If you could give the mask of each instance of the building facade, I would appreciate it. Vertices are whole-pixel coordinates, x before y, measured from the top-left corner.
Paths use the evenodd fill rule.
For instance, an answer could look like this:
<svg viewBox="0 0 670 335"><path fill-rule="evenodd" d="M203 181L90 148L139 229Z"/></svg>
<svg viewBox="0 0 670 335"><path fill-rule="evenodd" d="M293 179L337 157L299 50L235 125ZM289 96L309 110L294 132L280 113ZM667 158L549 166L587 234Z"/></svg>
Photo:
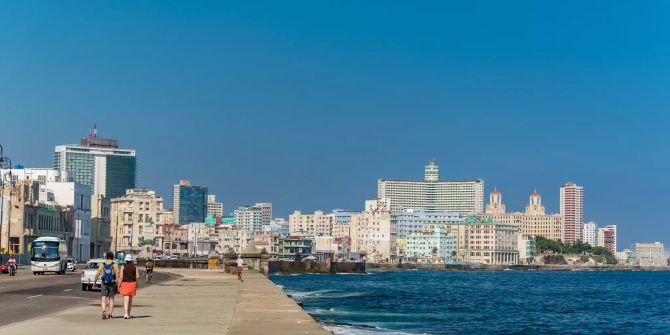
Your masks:
<svg viewBox="0 0 670 335"><path fill-rule="evenodd" d="M203 222L207 214L208 206L207 198L208 192L207 186L201 186L191 185L190 180L180 180L180 183L173 186L173 210L174 222L177 224L199 223Z"/></svg>
<svg viewBox="0 0 670 335"><path fill-rule="evenodd" d="M663 243L659 242L653 243L635 243L635 264L641 266L647 266L658 267L667 265L667 258L664 247Z"/></svg>
<svg viewBox="0 0 670 335"><path fill-rule="evenodd" d="M391 218L390 203L389 199L366 200L365 206L365 210L361 213L352 216L350 226L350 253L355 253L371 262L388 263L397 261L396 234L396 230Z"/></svg>
<svg viewBox="0 0 670 335"><path fill-rule="evenodd" d="M441 263L450 260L452 257L452 253L454 250L454 243L453 238L449 235L444 227L434 226L429 228L425 228L418 232L414 232L407 236L405 244L405 257L412 259L435 259L435 261Z"/></svg>
<svg viewBox="0 0 670 335"><path fill-rule="evenodd" d="M617 225L608 225L599 229L598 227L597 234L598 238L597 240L597 244L599 247L603 247L609 250L614 254L617 250Z"/></svg>
<svg viewBox="0 0 670 335"><path fill-rule="evenodd" d="M124 251L140 257L148 257L163 251L164 242L163 199L156 195L154 191L145 189L128 189L125 196L111 200L111 225L112 247L114 251Z"/></svg>
<svg viewBox="0 0 670 335"><path fill-rule="evenodd" d="M241 228L254 232L262 232L264 226L269 226L271 221L272 209L272 205L269 203L257 203L251 206L242 206L233 211L233 224ZM268 219L268 215L270 215L270 219Z"/></svg>
<svg viewBox="0 0 670 335"><path fill-rule="evenodd" d="M378 180L378 199L389 199L392 213L411 208L421 208L427 211L440 212L475 213L481 213L484 209L484 183L482 179L459 181L439 181L439 168L433 160L425 168L424 180L394 180L382 179Z"/></svg>
<svg viewBox="0 0 670 335"><path fill-rule="evenodd" d="M289 233L292 235L297 235L317 237L318 236L332 236L333 222L333 216L326 214L322 211L318 210L311 214L303 214L299 211L296 211L289 216Z"/></svg>
<svg viewBox="0 0 670 335"><path fill-rule="evenodd" d="M216 197L217 196L209 194L211 195L207 195L207 211L206 216L218 217L222 217L223 215L224 208L222 203L216 201Z"/></svg>
<svg viewBox="0 0 670 335"><path fill-rule="evenodd" d="M582 236L582 240L583 242L592 246L598 246L598 241L597 237L598 237L596 224L592 221L590 221L584 224L584 226Z"/></svg>
<svg viewBox="0 0 670 335"><path fill-rule="evenodd" d="M579 241L583 241L582 233L583 231L583 187L579 186L574 183L568 182L560 188L560 213L563 218L563 230L564 236L563 241L567 243L573 244Z"/></svg>

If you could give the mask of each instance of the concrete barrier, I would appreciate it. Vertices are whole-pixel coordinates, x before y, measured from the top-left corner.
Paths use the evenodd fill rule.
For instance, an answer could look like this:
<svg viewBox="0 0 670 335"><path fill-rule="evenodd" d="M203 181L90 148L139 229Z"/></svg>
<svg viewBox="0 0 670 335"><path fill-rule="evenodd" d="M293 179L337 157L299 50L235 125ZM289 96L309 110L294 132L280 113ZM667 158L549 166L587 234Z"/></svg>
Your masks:
<svg viewBox="0 0 670 335"><path fill-rule="evenodd" d="M294 274L317 273L325 274L338 273L365 273L366 270L365 263L339 262L321 261L323 262L309 261L296 262L292 261L270 261L268 265L268 274L282 274L287 275Z"/></svg>

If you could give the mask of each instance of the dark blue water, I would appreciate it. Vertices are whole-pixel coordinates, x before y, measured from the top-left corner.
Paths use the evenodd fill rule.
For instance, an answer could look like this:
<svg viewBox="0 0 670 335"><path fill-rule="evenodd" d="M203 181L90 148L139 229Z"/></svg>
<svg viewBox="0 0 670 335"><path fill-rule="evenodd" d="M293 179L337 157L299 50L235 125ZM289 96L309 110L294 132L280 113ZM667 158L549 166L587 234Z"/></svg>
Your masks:
<svg viewBox="0 0 670 335"><path fill-rule="evenodd" d="M670 272L611 272L581 271L561 272L537 271L419 271L384 271L361 275L318 275L272 276L272 280L295 299L302 302L306 311L325 324L328 329L338 334L394 333L399 334L670 334Z"/></svg>

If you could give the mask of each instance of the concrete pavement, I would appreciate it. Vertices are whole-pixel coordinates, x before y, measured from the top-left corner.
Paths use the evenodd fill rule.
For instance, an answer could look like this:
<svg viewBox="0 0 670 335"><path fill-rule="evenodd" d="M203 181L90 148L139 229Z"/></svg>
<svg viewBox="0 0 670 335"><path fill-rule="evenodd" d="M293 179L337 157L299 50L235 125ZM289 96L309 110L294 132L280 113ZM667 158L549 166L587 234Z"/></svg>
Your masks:
<svg viewBox="0 0 670 335"><path fill-rule="evenodd" d="M240 283L235 277L217 270L200 270L170 269L166 271L182 276L172 281L147 286L140 283L140 290L134 301L135 305L132 311L133 319L123 320L123 308L115 308L114 312L115 318L111 320L101 320L98 296L85 306L77 307L43 317L0 327L0 334L9 334L16 335L60 331L70 334L91 334L101 332L105 334L222 334L241 335L264 334L329 334L316 322L267 278L260 274L251 271L245 272L245 282ZM117 305L123 299L117 295Z"/></svg>

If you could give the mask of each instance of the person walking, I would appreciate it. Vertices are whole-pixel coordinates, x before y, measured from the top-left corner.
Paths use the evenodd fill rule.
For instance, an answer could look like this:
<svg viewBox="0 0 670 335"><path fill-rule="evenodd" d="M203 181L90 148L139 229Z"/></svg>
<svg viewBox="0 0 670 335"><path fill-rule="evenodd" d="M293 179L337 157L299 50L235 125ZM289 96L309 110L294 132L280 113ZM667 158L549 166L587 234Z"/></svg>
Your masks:
<svg viewBox="0 0 670 335"><path fill-rule="evenodd" d="M242 280L243 264L243 260L240 254L238 257L236 261L237 268L237 272L238 278L241 282L244 282L243 278Z"/></svg>
<svg viewBox="0 0 670 335"><path fill-rule="evenodd" d="M99 265L94 281L96 284L98 280L102 275L101 296L102 319L113 319L114 297L117 292L117 286L116 281L119 276L119 270L118 266L114 261L114 255L111 251L106 254L106 259L103 263ZM107 306L109 306L109 314L106 313Z"/></svg>
<svg viewBox="0 0 670 335"><path fill-rule="evenodd" d="M125 264L122 266L120 271L121 275L121 279L119 283L119 291L122 296L124 296L124 319L131 319L130 313L132 308L132 302L133 298L136 294L137 286L137 280L140 276L137 267L133 262L133 258L131 254L127 254L125 257Z"/></svg>
<svg viewBox="0 0 670 335"><path fill-rule="evenodd" d="M149 283L152 278L154 266L154 263L152 259L147 259L146 264L145 262L146 276L146 282Z"/></svg>

